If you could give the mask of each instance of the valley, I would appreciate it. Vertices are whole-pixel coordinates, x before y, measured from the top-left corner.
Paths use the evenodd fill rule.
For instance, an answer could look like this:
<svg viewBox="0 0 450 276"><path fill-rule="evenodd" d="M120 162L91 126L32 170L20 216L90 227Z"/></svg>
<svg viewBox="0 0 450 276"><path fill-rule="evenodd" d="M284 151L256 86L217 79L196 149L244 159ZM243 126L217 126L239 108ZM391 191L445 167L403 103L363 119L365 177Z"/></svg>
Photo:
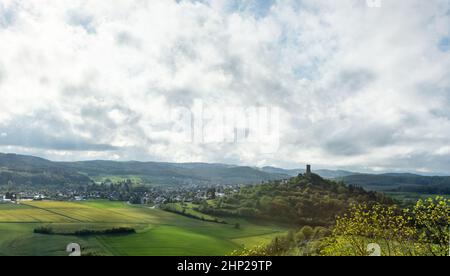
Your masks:
<svg viewBox="0 0 450 276"><path fill-rule="evenodd" d="M449 177L433 177L410 174L363 174L346 171L316 170L288 170L272 167L243 167L221 164L92 161L67 163L50 161L30 156L0 154L0 255L67 255L66 246L71 243L80 244L83 256L237 256L334 255L367 255L362 248L372 240L382 244L383 250L389 250L406 238L413 243L389 252L388 255L420 255L443 254L445 236L424 235L422 222L442 234L449 221L447 182ZM384 237L383 230L372 229L372 225L388 225L389 232L407 231L392 239ZM358 218L366 214L374 215L362 221ZM399 220L403 226L398 230L394 229ZM375 218L379 220L367 225L363 224Z"/></svg>
<svg viewBox="0 0 450 276"><path fill-rule="evenodd" d="M202 221L144 206L136 206L120 202L98 201L87 201L82 203L42 201L20 204L0 204L0 255L69 255L65 250L68 243L80 243L83 255L96 255L173 256L193 256L226 255L234 250L252 246L257 243L270 241L271 237L285 234L288 228L282 225L260 221L253 221L242 219L230 219L230 224L221 224ZM128 227L137 230L134 234L76 235L70 234L77 230L97 230L117 228L118 227ZM53 229L60 234L36 234L33 230L45 226ZM240 224L239 230L234 227L235 222Z"/></svg>

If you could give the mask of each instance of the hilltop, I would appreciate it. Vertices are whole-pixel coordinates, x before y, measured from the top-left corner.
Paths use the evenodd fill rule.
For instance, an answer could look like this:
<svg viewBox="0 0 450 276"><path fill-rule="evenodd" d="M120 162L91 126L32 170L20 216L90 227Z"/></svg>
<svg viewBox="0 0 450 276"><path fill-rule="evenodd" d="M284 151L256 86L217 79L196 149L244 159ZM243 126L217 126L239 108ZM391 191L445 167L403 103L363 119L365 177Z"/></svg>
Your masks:
<svg viewBox="0 0 450 276"><path fill-rule="evenodd" d="M314 172L324 178L330 179L334 179L352 175L356 175L360 173L343 170L335 170L319 169ZM288 175L292 177L305 173L305 169L284 169L275 167L267 166L260 169L265 172L272 173Z"/></svg>
<svg viewBox="0 0 450 276"><path fill-rule="evenodd" d="M273 181L266 184L244 187L237 192L203 206L198 210L204 213L221 216L236 216L274 221L279 221L299 225L326 226L330 225L335 221L335 217L344 213L352 203L365 203L370 204L378 202L381 203L392 203L390 199L379 193L370 191L368 192L361 188L350 185L349 187L343 183L325 179L316 174L303 174L285 181Z"/></svg>

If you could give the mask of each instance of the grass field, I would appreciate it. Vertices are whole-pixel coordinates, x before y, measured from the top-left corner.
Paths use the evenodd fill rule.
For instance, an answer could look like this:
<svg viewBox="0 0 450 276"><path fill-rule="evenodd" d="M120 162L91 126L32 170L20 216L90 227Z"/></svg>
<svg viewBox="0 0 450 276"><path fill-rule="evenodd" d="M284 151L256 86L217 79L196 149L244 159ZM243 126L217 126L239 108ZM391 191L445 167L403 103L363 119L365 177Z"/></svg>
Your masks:
<svg viewBox="0 0 450 276"><path fill-rule="evenodd" d="M66 245L73 242L81 244L83 254L94 255L118 255L149 256L153 255L162 256L170 255L189 256L228 255L233 250L271 241L275 236L284 234L288 229L284 226L261 222L251 222L246 220L226 218L229 224L221 224L194 219L156 209L152 209L145 206L132 206L127 203L104 201L70 202L45 202L28 202L20 205L10 204L0 204L0 255L68 255L65 251ZM78 230L99 230L110 229L115 227L130 227L136 229L136 234L96 235L86 236L62 235L62 233L72 233ZM57 230L58 235L46 235L33 233L34 228L45 226ZM240 223L240 228L236 229L233 223Z"/></svg>
<svg viewBox="0 0 450 276"><path fill-rule="evenodd" d="M183 203L185 204L177 203L170 203L165 205L168 207L172 210L179 212L185 211L185 214L191 215L197 218L212 221L214 221L214 219L219 219L215 217L207 214L204 214L200 212L195 210L198 206L191 203Z"/></svg>

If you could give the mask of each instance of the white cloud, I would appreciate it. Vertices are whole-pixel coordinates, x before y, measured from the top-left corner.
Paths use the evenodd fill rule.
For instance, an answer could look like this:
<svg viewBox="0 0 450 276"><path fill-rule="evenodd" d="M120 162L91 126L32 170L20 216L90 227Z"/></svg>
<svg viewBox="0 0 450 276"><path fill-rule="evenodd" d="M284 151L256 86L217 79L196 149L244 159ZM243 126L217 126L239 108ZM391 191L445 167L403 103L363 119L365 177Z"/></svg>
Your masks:
<svg viewBox="0 0 450 276"><path fill-rule="evenodd" d="M406 170L448 171L449 154L446 150L450 133L450 52L442 50L442 43L450 34L449 1L392 0L383 2L381 8L369 8L364 0L315 1L309 0L261 1L257 0L235 1L213 0L209 1L119 0L112 4L105 1L69 0L57 1L44 0L34 1L9 0L0 2L0 131L8 131L8 137L0 140L0 150L11 150L63 160L92 158L224 162L289 166L299 166L307 162L329 167L341 167L357 169L389 167ZM171 108L180 106L191 107L197 99L214 108L263 106L280 109L280 146L277 152L267 155L255 144L209 143L185 143L183 136L176 132L170 113Z"/></svg>

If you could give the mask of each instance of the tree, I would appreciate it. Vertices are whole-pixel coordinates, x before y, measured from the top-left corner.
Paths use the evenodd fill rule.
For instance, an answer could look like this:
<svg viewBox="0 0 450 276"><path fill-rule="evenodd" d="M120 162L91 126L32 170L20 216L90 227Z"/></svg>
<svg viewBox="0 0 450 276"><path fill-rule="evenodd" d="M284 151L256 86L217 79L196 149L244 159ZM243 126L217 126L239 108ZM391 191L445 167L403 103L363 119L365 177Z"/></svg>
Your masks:
<svg viewBox="0 0 450 276"><path fill-rule="evenodd" d="M215 188L211 188L209 189L208 189L206 193L207 193L207 198L210 199L216 199L216 190Z"/></svg>
<svg viewBox="0 0 450 276"><path fill-rule="evenodd" d="M314 233L314 229L310 226L305 226L300 230L301 236L304 238L302 239L307 241L312 239Z"/></svg>
<svg viewBox="0 0 450 276"><path fill-rule="evenodd" d="M383 254L391 256L437 255L444 256L448 254L449 235L448 226L450 222L450 201L446 200L441 197L434 199L429 199L425 202L420 200L412 210L402 210L395 206L386 206L379 204L374 205L370 207L366 205L354 205L351 209L349 213L337 219L332 236L326 240L327 245L322 252L325 255L368 255L367 246L370 243L378 243L382 248Z"/></svg>
<svg viewBox="0 0 450 276"><path fill-rule="evenodd" d="M449 226L450 224L450 208L449 206L450 200L447 200L442 197L438 197L435 199L429 199L425 201L421 200L418 201L412 210L406 210L405 212L411 224L415 227L417 239L421 244L425 246L427 252L434 256L447 256L449 248L450 232Z"/></svg>

